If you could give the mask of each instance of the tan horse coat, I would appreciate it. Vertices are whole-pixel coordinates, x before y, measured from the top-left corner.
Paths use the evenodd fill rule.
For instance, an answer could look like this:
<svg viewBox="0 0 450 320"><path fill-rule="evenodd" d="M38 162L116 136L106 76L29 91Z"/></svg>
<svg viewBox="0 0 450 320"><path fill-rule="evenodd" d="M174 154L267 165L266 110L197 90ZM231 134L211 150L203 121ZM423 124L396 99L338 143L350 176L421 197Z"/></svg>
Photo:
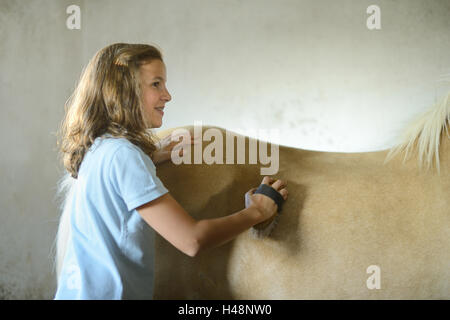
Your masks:
<svg viewBox="0 0 450 320"><path fill-rule="evenodd" d="M263 239L255 239L250 232L246 232L224 246L211 249L192 259L180 252L158 235L156 241L155 299L432 299L450 299L450 140L444 125L448 118L444 119L437 129L440 139L440 171L419 169L417 150L405 164L399 156L384 164L388 151L353 153L319 152L279 146L279 172L273 176L288 182L289 198L285 203L278 224L269 236ZM261 182L260 165L175 165L169 161L158 166L157 174L175 199L196 219L220 217L244 209L244 193ZM368 289L367 281L373 274L366 269L371 265L379 266L380 289ZM447 104L440 107L447 118L450 110ZM172 129L159 133L162 137L169 133ZM203 148L210 143L204 141Z"/></svg>

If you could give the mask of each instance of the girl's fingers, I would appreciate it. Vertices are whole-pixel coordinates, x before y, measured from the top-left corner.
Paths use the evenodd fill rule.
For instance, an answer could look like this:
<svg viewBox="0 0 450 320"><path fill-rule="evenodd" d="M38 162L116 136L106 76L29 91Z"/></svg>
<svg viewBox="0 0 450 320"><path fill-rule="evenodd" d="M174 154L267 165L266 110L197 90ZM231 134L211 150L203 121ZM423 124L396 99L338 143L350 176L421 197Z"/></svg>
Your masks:
<svg viewBox="0 0 450 320"><path fill-rule="evenodd" d="M284 200L286 200L288 196L288 193L287 189L281 189L279 192L282 196Z"/></svg>
<svg viewBox="0 0 450 320"><path fill-rule="evenodd" d="M265 184L270 186L274 179L268 176L265 176L262 181L262 184Z"/></svg>
<svg viewBox="0 0 450 320"><path fill-rule="evenodd" d="M276 180L272 185L272 187L276 190L280 189L281 188L286 186L286 182L285 182L281 180Z"/></svg>

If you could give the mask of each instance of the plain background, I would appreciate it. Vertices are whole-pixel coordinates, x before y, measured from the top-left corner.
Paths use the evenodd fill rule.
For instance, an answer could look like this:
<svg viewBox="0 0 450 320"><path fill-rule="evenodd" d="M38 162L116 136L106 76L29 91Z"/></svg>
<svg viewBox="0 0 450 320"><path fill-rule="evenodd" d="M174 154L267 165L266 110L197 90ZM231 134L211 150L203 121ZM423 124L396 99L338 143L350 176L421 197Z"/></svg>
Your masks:
<svg viewBox="0 0 450 320"><path fill-rule="evenodd" d="M57 156L55 133L63 116L65 102L74 88L83 68L96 51L114 42L124 42L156 44L162 49L167 67L169 89L174 100L167 104L162 129L182 125L191 125L196 121L237 131L249 129L280 129L278 143L303 149L345 152L382 150L395 145L398 134L411 118L428 108L449 89L440 80L450 73L450 0L290 0L274 1L251 0L152 0L132 1L0 0L0 97L1 105L0 128L0 299L53 299L56 283L52 269L51 249L56 232L59 214L55 199L56 183L64 172ZM69 30L66 26L66 8L73 3L81 8L81 30ZM377 4L381 11L381 30L369 30L366 25L368 6Z"/></svg>

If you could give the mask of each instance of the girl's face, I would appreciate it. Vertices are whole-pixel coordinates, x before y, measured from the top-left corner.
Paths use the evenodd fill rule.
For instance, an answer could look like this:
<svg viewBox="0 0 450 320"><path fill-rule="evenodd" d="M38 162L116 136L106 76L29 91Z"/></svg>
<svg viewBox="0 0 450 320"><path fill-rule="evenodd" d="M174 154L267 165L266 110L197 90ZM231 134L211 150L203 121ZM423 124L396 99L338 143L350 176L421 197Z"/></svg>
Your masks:
<svg viewBox="0 0 450 320"><path fill-rule="evenodd" d="M143 101L144 115L150 128L158 128L162 126L162 119L164 114L163 110L165 107L165 103L171 100L171 96L166 87L166 69L164 63L159 60L154 60L149 63L140 66L141 92Z"/></svg>

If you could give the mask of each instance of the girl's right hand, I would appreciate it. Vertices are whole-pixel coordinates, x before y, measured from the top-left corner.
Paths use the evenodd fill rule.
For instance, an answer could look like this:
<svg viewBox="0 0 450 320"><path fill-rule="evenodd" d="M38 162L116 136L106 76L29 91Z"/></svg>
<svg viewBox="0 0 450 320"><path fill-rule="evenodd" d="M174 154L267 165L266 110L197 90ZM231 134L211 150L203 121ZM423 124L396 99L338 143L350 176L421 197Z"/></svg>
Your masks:
<svg viewBox="0 0 450 320"><path fill-rule="evenodd" d="M261 212L262 216L262 221L269 219L276 213L278 208L274 200L267 196L262 194L254 194L257 188L251 188L245 195L245 204L246 208L253 206L257 208ZM287 200L288 194L286 187L286 183L281 180L276 180L270 177L266 176L262 179L262 184L265 184L273 188L281 194L284 200Z"/></svg>

